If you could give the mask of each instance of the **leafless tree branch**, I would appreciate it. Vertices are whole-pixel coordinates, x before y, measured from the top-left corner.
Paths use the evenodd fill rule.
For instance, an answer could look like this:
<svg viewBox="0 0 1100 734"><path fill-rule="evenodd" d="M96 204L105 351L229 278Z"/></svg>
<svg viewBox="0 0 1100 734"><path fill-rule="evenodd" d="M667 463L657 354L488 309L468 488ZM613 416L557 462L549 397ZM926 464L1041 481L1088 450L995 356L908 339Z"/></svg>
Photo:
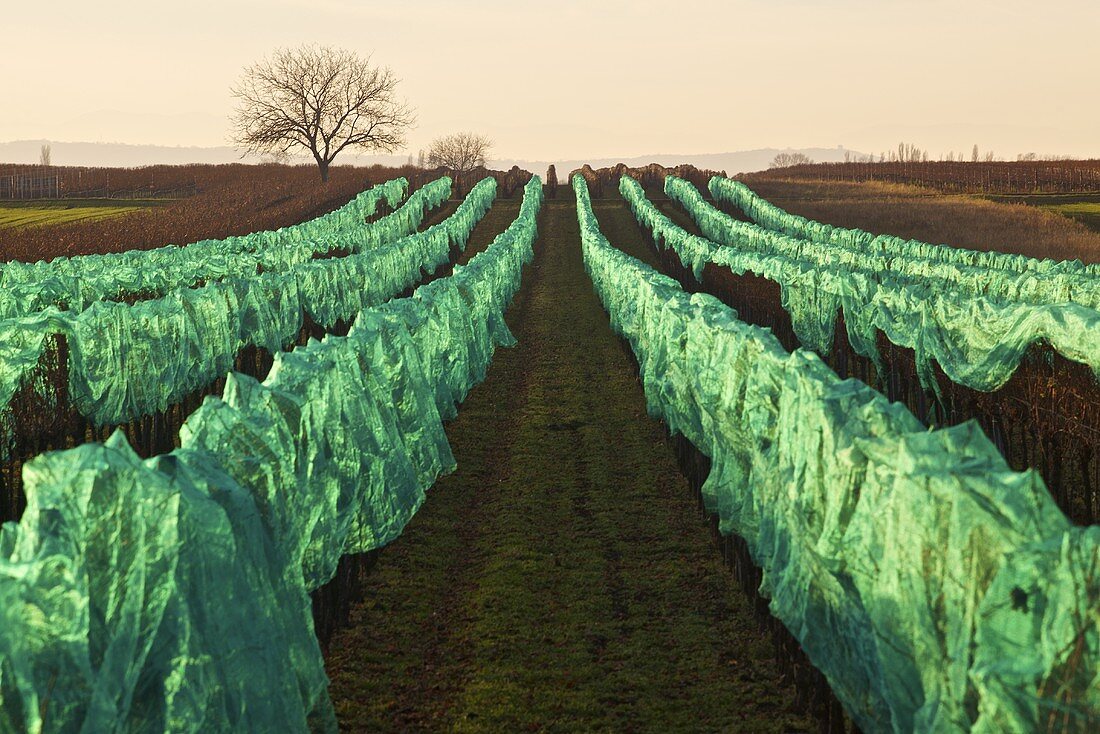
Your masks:
<svg viewBox="0 0 1100 734"><path fill-rule="evenodd" d="M813 160L803 153L793 153L786 152L777 154L771 163L769 168L783 168L797 165L801 165L813 163Z"/></svg>
<svg viewBox="0 0 1100 734"><path fill-rule="evenodd" d="M246 68L241 81L230 90L238 103L232 119L232 139L241 148L252 153L285 155L296 148L306 149L313 156L320 170L322 180L327 180L329 166L338 154L349 147L393 152L405 144L405 132L416 121L412 109L395 95L399 80L388 67L371 66L369 57L363 58L351 51L325 46L303 46L298 48L277 50L270 58Z"/></svg>
<svg viewBox="0 0 1100 734"><path fill-rule="evenodd" d="M485 165L487 156L492 144L487 137L470 132L463 132L437 138L430 147L428 153L428 164L433 167L442 166L461 173L469 171L479 166Z"/></svg>

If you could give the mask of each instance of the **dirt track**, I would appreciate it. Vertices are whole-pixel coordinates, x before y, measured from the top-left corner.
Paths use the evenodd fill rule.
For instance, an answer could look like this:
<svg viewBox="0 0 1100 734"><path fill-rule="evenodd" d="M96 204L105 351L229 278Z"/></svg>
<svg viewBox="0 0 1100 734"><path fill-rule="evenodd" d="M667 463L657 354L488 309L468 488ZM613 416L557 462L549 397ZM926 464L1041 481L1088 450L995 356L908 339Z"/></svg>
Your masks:
<svg viewBox="0 0 1100 734"><path fill-rule="evenodd" d="M329 655L331 691L343 729L350 731L810 731L811 722L792 712L793 688L779 681L767 638L759 631L731 575L724 568L658 423L647 417L641 385L583 270L573 198L565 187L557 200L547 200L534 262L506 319L520 343L515 349L498 351L486 381L472 392L447 430L460 468L437 483L402 537L385 549L366 582L365 601L355 608L351 625L334 638ZM615 199L595 205L610 241L652 262L625 204ZM483 247L516 213L510 202L500 202L473 234L471 253Z"/></svg>

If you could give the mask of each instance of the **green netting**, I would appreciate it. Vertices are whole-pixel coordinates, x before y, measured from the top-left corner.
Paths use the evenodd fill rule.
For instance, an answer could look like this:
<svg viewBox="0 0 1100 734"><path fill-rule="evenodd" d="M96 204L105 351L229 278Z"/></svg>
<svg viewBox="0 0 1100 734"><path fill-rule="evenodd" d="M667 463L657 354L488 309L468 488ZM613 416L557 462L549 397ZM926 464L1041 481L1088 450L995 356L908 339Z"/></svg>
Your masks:
<svg viewBox="0 0 1100 734"><path fill-rule="evenodd" d="M741 182L717 176L711 179L708 186L715 199L727 202L739 208L754 221L767 229L779 231L795 237L857 250L869 255L874 254L920 259L1022 273L1100 275L1100 265L1086 265L1077 260L1061 261L993 251L980 251L934 244L887 235L876 234L853 228L844 228L814 221L785 211L759 196Z"/></svg>
<svg viewBox="0 0 1100 734"><path fill-rule="evenodd" d="M35 377L48 335L62 334L69 348L68 397L79 412L97 425L115 424L165 409L188 394L227 372L240 349L253 344L275 352L294 340L306 314L326 329L411 287L421 279L422 271L434 272L448 260L451 246L464 247L471 230L494 202L497 181L488 177L473 188L451 217L429 228L348 257L306 261L283 272L266 272L246 278L230 278L199 288L179 288L160 298L136 303L96 302L81 312L63 312L50 308L36 316L0 321L0 420L0 460L6 456L17 427L8 405L18 388ZM54 385L31 385L45 403L53 397ZM403 232L404 223L390 229Z"/></svg>
<svg viewBox="0 0 1100 734"><path fill-rule="evenodd" d="M49 307L78 312L99 301L119 300L136 293L144 297L159 297L175 289L198 286L231 278L248 278L261 271L283 272L312 258L314 254L340 250L359 253L416 231L427 211L438 206L451 195L451 180L446 176L417 189L399 209L373 223L364 222L383 200L393 207L404 198L408 183L402 178L381 184L361 193L341 209L306 222L272 232L262 232L219 240L205 240L182 247L171 246L152 250L64 258L34 263L8 262L0 270L0 319L34 314Z"/></svg>
<svg viewBox="0 0 1100 734"><path fill-rule="evenodd" d="M22 288L45 284L77 302L89 299L94 291L101 290L107 299L121 293L144 291L179 287L177 281L188 276L180 269L192 267L191 282L242 272L239 261L249 261L254 269L258 259L245 256L287 250L297 252L313 241L336 232L361 230L368 226L365 220L376 212L378 204L384 201L392 207L405 198L408 182L399 178L378 185L361 193L344 207L306 222L274 231L264 231L217 240L204 240L182 247L172 245L155 249L61 258L33 263L9 262L0 266L0 284L6 288ZM9 316L10 305L5 301L0 307L0 314ZM148 272L141 272L140 266L149 265Z"/></svg>
<svg viewBox="0 0 1100 734"><path fill-rule="evenodd" d="M280 356L265 382L230 373L222 399L208 399L181 430L182 449L142 462L118 433L107 442L40 456L23 473L29 506L22 520L0 530L0 731L60 732L65 731L336 731L320 650L313 632L308 591L331 578L340 554L377 548L398 535L437 476L455 467L440 420L485 372L495 345L512 341L502 321L503 310L518 288L523 265L530 260L543 189L537 177L527 187L520 215L486 250L452 275L418 289L414 296L362 312L347 337L329 337Z"/></svg>
<svg viewBox="0 0 1100 734"><path fill-rule="evenodd" d="M624 176L619 186L641 224L651 229L659 244L673 248L697 278L708 261L740 273L751 272L781 285L782 301L801 344L825 355L831 348L838 314L843 314L848 338L854 350L882 367L876 339L879 330L893 343L914 350L919 378L926 388L936 390L935 363L953 382L981 391L996 390L1008 380L1031 345L1043 340L1064 357L1087 365L1100 375L1100 312L1074 303L1040 304L1023 299L1012 301L956 288L954 282L937 277L933 269L921 276L919 268L907 273L898 271L899 256L889 262L869 256L857 259L835 246L802 240L737 221L705 202L692 185L674 177L666 178L666 192L686 207L706 237L695 236L680 228L648 201L637 182ZM1033 280L1044 276L1028 275Z"/></svg>
<svg viewBox="0 0 1100 734"><path fill-rule="evenodd" d="M586 267L617 331L628 339L638 360L649 409L713 460L703 492L707 508L719 514L721 531L741 535L765 574L761 592L770 598L770 609L794 635L863 731L982 732L1095 731L1100 725L1100 527L1073 527L1055 506L1037 473L1014 473L974 423L929 432L908 412L856 380L841 380L811 352L786 353L769 331L738 322L735 312L707 294L687 295L675 282L610 246L599 230L582 177L574 180Z"/></svg>
<svg viewBox="0 0 1100 734"><path fill-rule="evenodd" d="M1041 306L1071 303L1094 309L1100 306L1100 278L1076 271L1064 272L1059 269L1014 271L956 262L945 257L939 259L922 256L920 248L910 248L913 252L901 252L899 248L862 249L859 245L848 244L838 245L828 241L793 236L736 220L706 203L690 183L674 177L666 181L666 189L670 195L691 208L708 237L723 244L732 244L814 261L837 270L856 270L877 277L932 283L956 293L987 297L1006 302ZM1054 261L1041 261L1025 258L1035 263L1062 263ZM937 252L947 246L938 246Z"/></svg>

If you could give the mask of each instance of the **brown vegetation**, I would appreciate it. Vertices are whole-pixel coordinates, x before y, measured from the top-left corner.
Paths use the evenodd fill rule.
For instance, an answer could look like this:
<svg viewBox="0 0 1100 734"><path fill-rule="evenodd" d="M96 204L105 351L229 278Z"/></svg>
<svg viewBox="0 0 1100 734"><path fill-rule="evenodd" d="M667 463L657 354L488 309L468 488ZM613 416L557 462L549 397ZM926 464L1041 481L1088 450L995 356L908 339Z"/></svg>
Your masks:
<svg viewBox="0 0 1100 734"><path fill-rule="evenodd" d="M900 160L880 162L821 163L794 166L782 169L782 176L793 179L861 182L870 181L905 183L929 187L945 192L999 194L1072 193L1100 191L1100 160L1014 161L930 161Z"/></svg>
<svg viewBox="0 0 1100 734"><path fill-rule="evenodd" d="M444 167L440 167L428 170L419 171L420 180L427 181L446 175L451 176L453 183L452 198L464 196L479 182L485 178L491 177L496 179L498 185L497 198L512 198L523 195L523 188L531 178L533 174L515 165L507 171L501 171L488 169L483 166L478 166L472 169L465 171ZM410 183L415 180L410 178Z"/></svg>
<svg viewBox="0 0 1100 734"><path fill-rule="evenodd" d="M648 193L655 193L663 196L663 183L666 175L673 175L686 180L705 192L709 179L717 175L725 175L724 171L720 172L707 169L700 169L692 165L685 164L670 168L654 163L639 167L629 167L622 162L614 166L597 169L593 169L587 164L570 172L567 180L571 181L575 175L580 175L586 180L592 198L602 198L606 195L612 198L617 197L620 179L625 174L638 181Z"/></svg>
<svg viewBox="0 0 1100 734"><path fill-rule="evenodd" d="M172 203L104 221L0 231L0 260L34 261L56 257L152 248L280 228L301 222L339 208L366 187L404 174L414 186L421 172L411 168L333 166L328 183L319 185L313 168L305 166L224 164L220 165L160 166L126 169L54 168L61 177L63 194L90 191L101 194L153 197L163 193L191 194Z"/></svg>
<svg viewBox="0 0 1100 734"><path fill-rule="evenodd" d="M963 195L946 195L912 186L874 182L861 183L787 180L785 170L781 179L767 174L749 174L741 178L760 195L789 212L830 224L977 250L990 250L1059 259L1078 258L1087 263L1100 262L1100 236L1077 221L1024 204L1005 204Z"/></svg>

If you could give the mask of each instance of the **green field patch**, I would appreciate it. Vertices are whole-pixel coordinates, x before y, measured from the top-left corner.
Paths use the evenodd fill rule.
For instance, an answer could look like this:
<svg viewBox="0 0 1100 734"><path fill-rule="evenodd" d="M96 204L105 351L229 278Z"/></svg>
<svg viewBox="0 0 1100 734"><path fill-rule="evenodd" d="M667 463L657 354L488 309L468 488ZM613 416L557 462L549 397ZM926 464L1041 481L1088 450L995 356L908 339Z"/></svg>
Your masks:
<svg viewBox="0 0 1100 734"><path fill-rule="evenodd" d="M1078 201L1080 202L1049 205L1042 205L1045 209L1076 220L1096 231L1100 232L1100 201Z"/></svg>
<svg viewBox="0 0 1100 734"><path fill-rule="evenodd" d="M1076 203L1062 204L1045 207L1070 216L1100 216L1100 202L1078 202Z"/></svg>
<svg viewBox="0 0 1100 734"><path fill-rule="evenodd" d="M1076 220L1093 230L1100 232L1100 193L1081 193L1079 194L1052 194L987 196L986 198L996 201L1026 204L1044 209Z"/></svg>
<svg viewBox="0 0 1100 734"><path fill-rule="evenodd" d="M15 228L61 224L83 223L122 216L138 211L167 204L169 200L149 200L69 199L60 200L0 201L0 228Z"/></svg>

